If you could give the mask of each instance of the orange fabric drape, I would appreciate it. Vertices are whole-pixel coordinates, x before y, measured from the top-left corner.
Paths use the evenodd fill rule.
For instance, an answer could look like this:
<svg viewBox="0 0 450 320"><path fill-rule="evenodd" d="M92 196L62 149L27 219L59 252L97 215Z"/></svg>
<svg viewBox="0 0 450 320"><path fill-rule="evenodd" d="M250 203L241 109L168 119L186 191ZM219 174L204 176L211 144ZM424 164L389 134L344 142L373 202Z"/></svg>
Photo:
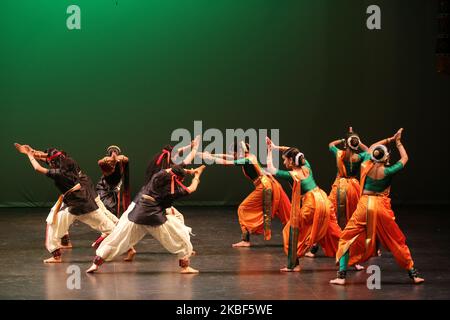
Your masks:
<svg viewBox="0 0 450 320"><path fill-rule="evenodd" d="M264 192L270 190L272 194L271 199L271 218L277 216L284 225L288 221L290 216L289 209L289 199L280 184L273 178L266 176L261 176L261 178L255 187L255 190L250 193L239 206L238 211L239 222L243 233L249 232L251 234L265 234L265 240L269 240L271 237L271 233L270 228L265 228L268 222L264 220Z"/></svg>
<svg viewBox="0 0 450 320"><path fill-rule="evenodd" d="M356 210L342 233L339 243L339 248L336 257L337 263L350 247L350 264L367 261L368 259L376 254L376 244L377 238L387 250L391 251L398 264L403 268L408 270L413 267L413 261L404 235L396 223L394 214L391 208L390 199L386 194L381 195L364 195L361 197ZM365 240L365 245L356 249L353 245L360 236Z"/></svg>
<svg viewBox="0 0 450 320"><path fill-rule="evenodd" d="M326 256L334 256L337 250L341 230L337 223L331 202L329 201L325 192L318 187L301 196L301 207L298 214L299 218L298 221L299 229L296 255L299 257L303 256L310 247L315 243L319 243L323 249ZM291 226L291 223L297 223L292 218L294 214L291 212L291 221L284 227L283 231L284 249L287 255L291 251L289 238ZM294 205L295 198L292 198L293 207L298 208L299 201L295 207Z"/></svg>
<svg viewBox="0 0 450 320"><path fill-rule="evenodd" d="M343 223L342 227L345 227L346 222L350 219L352 214L355 210L360 196L360 186L359 181L355 178L346 178L338 176L335 180L332 187L331 191L328 197L332 204L335 210L336 215L336 219L340 222L342 221Z"/></svg>

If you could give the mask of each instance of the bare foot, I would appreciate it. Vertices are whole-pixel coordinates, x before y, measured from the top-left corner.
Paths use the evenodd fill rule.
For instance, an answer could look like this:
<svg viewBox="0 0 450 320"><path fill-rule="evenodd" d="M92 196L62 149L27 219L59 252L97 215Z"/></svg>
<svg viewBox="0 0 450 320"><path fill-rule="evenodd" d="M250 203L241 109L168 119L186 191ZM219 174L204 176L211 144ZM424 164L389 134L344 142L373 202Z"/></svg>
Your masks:
<svg viewBox="0 0 450 320"><path fill-rule="evenodd" d="M356 266L354 266L357 271L360 271L365 269L365 267L361 265L357 264L354 265Z"/></svg>
<svg viewBox="0 0 450 320"><path fill-rule="evenodd" d="M337 278L329 281L330 284L341 285L345 285L345 279Z"/></svg>
<svg viewBox="0 0 450 320"><path fill-rule="evenodd" d="M60 257L53 257L43 260L44 263L60 263L62 262L62 258Z"/></svg>
<svg viewBox="0 0 450 320"><path fill-rule="evenodd" d="M136 250L134 248L130 248L127 253L127 255L124 259L124 261L130 262L133 261L134 258L136 254Z"/></svg>
<svg viewBox="0 0 450 320"><path fill-rule="evenodd" d="M73 247L71 243L67 244L69 245L62 245L61 244L60 249L72 249Z"/></svg>
<svg viewBox="0 0 450 320"><path fill-rule="evenodd" d="M198 274L199 272L199 271L193 268L188 266L189 267L182 268L180 272L182 274Z"/></svg>
<svg viewBox="0 0 450 320"><path fill-rule="evenodd" d="M87 270L86 269L86 273L92 273L96 272L99 268L96 264L92 264L90 268Z"/></svg>
<svg viewBox="0 0 450 320"><path fill-rule="evenodd" d="M311 253L312 252L307 252L306 254L305 252L305 257L314 258L315 258L315 254Z"/></svg>
<svg viewBox="0 0 450 320"><path fill-rule="evenodd" d="M233 244L232 243L232 247L249 247L251 246L250 242L244 241L240 241L240 242Z"/></svg>
<svg viewBox="0 0 450 320"><path fill-rule="evenodd" d="M282 272L299 272L301 271L301 267L298 265L296 266L292 269L290 269L286 267L285 267L279 270Z"/></svg>
<svg viewBox="0 0 450 320"><path fill-rule="evenodd" d="M414 284L420 284L424 282L425 280L422 278L418 277L414 277L413 280Z"/></svg>

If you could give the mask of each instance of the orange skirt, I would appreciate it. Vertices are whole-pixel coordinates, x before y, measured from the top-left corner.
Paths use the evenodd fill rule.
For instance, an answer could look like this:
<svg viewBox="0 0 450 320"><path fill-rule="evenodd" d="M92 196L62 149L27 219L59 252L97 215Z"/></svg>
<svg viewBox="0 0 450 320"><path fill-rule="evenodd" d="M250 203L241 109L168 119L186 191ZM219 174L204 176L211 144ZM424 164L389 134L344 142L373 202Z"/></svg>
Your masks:
<svg viewBox="0 0 450 320"><path fill-rule="evenodd" d="M406 243L406 238L396 223L394 214L391 208L390 199L388 196L363 195L360 199L356 210L347 224L341 235L339 242L339 247L336 257L337 263L350 247L350 264L367 261L368 259L376 254L376 244L377 238L387 250L391 251L397 263L403 268L409 270L414 266L410 251ZM361 236L364 241L365 245L363 246L354 245Z"/></svg>
<svg viewBox="0 0 450 320"><path fill-rule="evenodd" d="M334 207L336 214L336 218L340 226L344 228L347 222L351 217L353 213L356 209L359 199L360 189L359 181L355 178L344 178L338 176L333 184L332 189L328 197L328 198L332 203Z"/></svg>
<svg viewBox="0 0 450 320"><path fill-rule="evenodd" d="M267 218L271 219L276 216L280 219L284 225L288 222L290 215L290 202L288 197L279 183L271 177L264 176L255 186L255 190L249 194L239 206L238 209L238 215L241 228L243 234L247 232L251 234L264 234L265 241L271 239L270 222ZM270 208L265 208L265 203L267 203L264 198L268 195L270 196L271 205ZM270 217L267 217L268 209L270 210ZM266 214L266 220L265 219L265 212Z"/></svg>
<svg viewBox="0 0 450 320"><path fill-rule="evenodd" d="M337 223L332 205L325 192L318 187L302 195L302 205L300 211L300 222L297 246L297 257L302 257L313 244L319 243L323 249L325 255L330 257L335 256L338 247L338 243L341 232L341 230ZM288 255L289 244L290 222L288 222L283 230L284 251Z"/></svg>

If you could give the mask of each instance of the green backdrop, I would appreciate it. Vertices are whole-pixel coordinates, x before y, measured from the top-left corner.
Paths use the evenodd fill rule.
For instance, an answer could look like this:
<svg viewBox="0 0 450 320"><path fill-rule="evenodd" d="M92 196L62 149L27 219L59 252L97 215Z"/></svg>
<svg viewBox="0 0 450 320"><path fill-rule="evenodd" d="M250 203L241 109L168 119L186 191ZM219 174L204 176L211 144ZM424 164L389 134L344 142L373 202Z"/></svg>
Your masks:
<svg viewBox="0 0 450 320"><path fill-rule="evenodd" d="M0 206L45 205L56 200L57 192L50 180L34 173L27 159L13 150L13 142L27 143L39 149L54 146L67 150L95 182L101 174L96 162L109 144L119 144L131 160L131 175L133 192L140 187L147 162L163 145L169 143L171 132L177 128L193 129L193 120L202 120L204 128L279 128L281 144L299 146L313 165L314 174L320 186L328 192L335 174L335 163L327 148L328 142L341 137L351 124L367 144L391 134L404 126L404 143L410 153L410 163L394 182L393 199L407 203L448 203L449 195L447 161L449 154L448 134L450 79L435 72L435 50L437 1L415 0L354 1L339 0L71 0L1 0L0 6L0 150L2 169ZM241 201L252 188L238 168L214 166L207 169L198 192L187 201L193 204L233 204ZM366 27L366 7L372 4L381 6L382 30L369 31ZM66 9L71 3L81 7L81 30L68 30Z"/></svg>

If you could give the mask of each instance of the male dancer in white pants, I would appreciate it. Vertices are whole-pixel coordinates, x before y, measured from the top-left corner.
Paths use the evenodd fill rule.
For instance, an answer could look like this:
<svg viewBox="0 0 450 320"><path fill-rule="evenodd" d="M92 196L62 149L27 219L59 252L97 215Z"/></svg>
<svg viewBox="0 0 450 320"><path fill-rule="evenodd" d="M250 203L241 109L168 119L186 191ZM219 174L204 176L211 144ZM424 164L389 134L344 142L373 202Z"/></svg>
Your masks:
<svg viewBox="0 0 450 320"><path fill-rule="evenodd" d="M34 150L28 145L21 145L16 143L15 146L18 151L27 155L35 171L45 175L53 180L57 188L61 191L61 195L46 220L47 221L46 240L45 242L47 250L52 254L51 258L44 260L45 263L61 263L61 238L66 235L71 225L76 219L88 225L92 228L102 233L107 234L111 233L116 224L110 219L109 219L104 211L104 206L99 207L96 202L97 195L94 186L88 176L83 173L77 163L64 152L53 148L49 149L44 152ZM50 169L43 168L36 159L44 161L50 166ZM62 208L63 202L65 206Z"/></svg>
<svg viewBox="0 0 450 320"><path fill-rule="evenodd" d="M174 200L196 191L200 177L205 167L204 165L192 171L194 177L189 187L184 186L181 182L188 171L184 170L184 165L175 165L170 168L162 170L156 174L152 178L141 190L135 201L122 216L115 229L101 244L97 251L92 265L86 272L92 273L98 270L100 265L125 252L138 243L146 234L150 234L157 240L170 252L178 255L181 273L198 273L197 269L191 268L189 259L193 252L193 247L190 241L190 233L191 229L183 224L180 219L170 214L165 214L167 208L171 207Z"/></svg>

